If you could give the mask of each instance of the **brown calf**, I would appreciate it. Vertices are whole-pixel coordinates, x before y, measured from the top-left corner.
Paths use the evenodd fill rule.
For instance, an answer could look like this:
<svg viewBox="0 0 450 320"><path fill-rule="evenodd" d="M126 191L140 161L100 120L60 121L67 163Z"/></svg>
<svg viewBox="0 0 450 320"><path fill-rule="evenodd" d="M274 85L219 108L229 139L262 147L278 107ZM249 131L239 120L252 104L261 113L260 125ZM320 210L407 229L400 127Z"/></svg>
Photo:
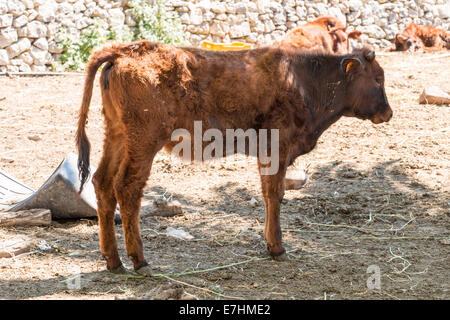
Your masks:
<svg viewBox="0 0 450 320"><path fill-rule="evenodd" d="M178 142L170 141L173 130L185 127L192 135L194 120L202 121L203 129L216 128L225 135L226 129L277 129L279 134L279 171L269 175L261 174L262 194L266 210L266 218L264 234L270 254L274 257L284 256L280 223L280 206L284 193L284 179L286 168L299 156L312 150L321 134L342 116L350 116L378 123L389 121L393 113L385 96L383 70L375 60L375 53L365 49L345 56L301 53L295 50L271 47L231 52L217 52L191 48L181 48L143 41L126 44L110 45L93 53L87 67L87 73L76 138L79 154L79 167L83 184L89 175L89 157L90 147L85 128L96 70L104 63L100 80L106 131L102 158L93 178L98 202L98 209L100 249L107 263L108 271L125 272L118 254L114 226L114 210L119 202L127 251L138 274L151 275L151 270L145 261L139 225L140 202L155 154L165 146L170 150ZM268 166L258 158L260 173Z"/></svg>
<svg viewBox="0 0 450 320"><path fill-rule="evenodd" d="M446 49L450 49L450 33L448 33L443 30L428 26L421 26L411 22L403 31L395 36L394 45L391 51L408 51L412 52L419 51L424 52L436 51Z"/></svg>
<svg viewBox="0 0 450 320"><path fill-rule="evenodd" d="M280 42L280 46L285 47L291 47L307 51L341 54L346 54L351 52L349 41L349 39L358 39L362 32L356 30L349 33L346 32L346 28L337 18L331 17L322 17L295 28L288 32L284 39Z"/></svg>

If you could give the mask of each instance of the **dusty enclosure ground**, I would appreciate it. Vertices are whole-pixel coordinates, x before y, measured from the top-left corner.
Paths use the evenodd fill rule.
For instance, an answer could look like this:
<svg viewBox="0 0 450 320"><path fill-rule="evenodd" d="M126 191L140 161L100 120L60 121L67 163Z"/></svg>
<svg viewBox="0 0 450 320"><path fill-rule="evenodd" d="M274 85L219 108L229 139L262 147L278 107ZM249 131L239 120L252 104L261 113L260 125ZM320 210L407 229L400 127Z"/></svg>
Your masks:
<svg viewBox="0 0 450 320"><path fill-rule="evenodd" d="M0 228L0 241L18 235L27 235L34 243L31 252L14 258L0 258L0 299L107 299L136 297L161 298L161 286L175 283L185 290L181 298L218 299L231 298L268 299L449 299L450 257L449 207L450 203L450 110L449 106L419 105L418 98L424 85L436 85L450 92L450 57L434 54L385 53L377 58L386 71L386 91L395 115L389 123L380 125L344 117L323 134L315 150L297 160L297 166L308 171L310 178L303 190L287 191L282 205L281 220L285 246L289 253L287 262L276 262L267 258L263 239L264 213L255 160L240 157L198 165L184 164L161 152L157 157L145 193L146 204L163 196L181 203L184 215L172 217L145 217L141 222L146 257L159 277L145 279L113 275L107 272L98 248L97 220L54 221L50 227ZM0 77L0 168L37 189L52 172L68 152L75 152L74 135L84 78L80 76L63 77ZM92 164L98 165L104 132L98 85L91 105L88 132L92 145ZM193 236L193 240L181 240L165 235L168 227L185 230ZM117 233L123 263L131 267L124 248L122 229L119 225ZM375 283L378 269L380 277L379 289L366 286ZM43 239L51 249L38 248ZM249 205L252 198L257 200L256 208ZM174 273L184 273L172 279L166 277Z"/></svg>

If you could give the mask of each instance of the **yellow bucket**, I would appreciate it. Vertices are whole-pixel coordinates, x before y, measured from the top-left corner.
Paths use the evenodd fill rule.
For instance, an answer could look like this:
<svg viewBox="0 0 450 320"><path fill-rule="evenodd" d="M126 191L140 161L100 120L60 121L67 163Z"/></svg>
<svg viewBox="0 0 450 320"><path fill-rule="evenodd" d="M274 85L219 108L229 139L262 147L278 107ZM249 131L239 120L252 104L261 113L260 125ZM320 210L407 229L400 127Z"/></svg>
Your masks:
<svg viewBox="0 0 450 320"><path fill-rule="evenodd" d="M202 43L202 47L209 50L218 51L231 51L244 50L248 50L252 48L253 47L249 44L240 42L228 43L216 43L208 41L203 41Z"/></svg>

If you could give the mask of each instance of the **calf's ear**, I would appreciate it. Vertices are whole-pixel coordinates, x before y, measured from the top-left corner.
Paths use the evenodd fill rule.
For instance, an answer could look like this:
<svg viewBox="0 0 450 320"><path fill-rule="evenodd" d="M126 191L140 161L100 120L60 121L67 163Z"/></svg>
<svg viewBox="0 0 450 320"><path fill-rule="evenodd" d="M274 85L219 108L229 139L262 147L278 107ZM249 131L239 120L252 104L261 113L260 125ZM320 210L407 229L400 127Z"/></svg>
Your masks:
<svg viewBox="0 0 450 320"><path fill-rule="evenodd" d="M345 58L341 60L341 68L344 73L349 74L356 71L360 67L361 63L359 59L355 58Z"/></svg>
<svg viewBox="0 0 450 320"><path fill-rule="evenodd" d="M353 39L358 39L362 33L360 31L356 30L353 31L349 33L348 34L348 38Z"/></svg>

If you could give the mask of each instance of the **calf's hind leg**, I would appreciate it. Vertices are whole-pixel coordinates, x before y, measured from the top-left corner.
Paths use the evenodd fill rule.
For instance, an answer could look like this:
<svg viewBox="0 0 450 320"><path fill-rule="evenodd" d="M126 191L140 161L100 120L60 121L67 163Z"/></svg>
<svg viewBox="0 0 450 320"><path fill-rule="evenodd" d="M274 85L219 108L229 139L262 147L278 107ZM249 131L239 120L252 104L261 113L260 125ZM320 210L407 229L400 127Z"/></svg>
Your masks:
<svg viewBox="0 0 450 320"><path fill-rule="evenodd" d="M151 167L154 156L158 150L156 148L150 151L141 152L142 156L138 156L132 152L129 151L121 163L114 187L117 199L120 206L120 211L124 233L127 253L131 260L137 273L147 276L151 276L151 271L144 257L142 240L140 235L139 214L141 203L141 199L143 195L143 189L150 174Z"/></svg>
<svg viewBox="0 0 450 320"><path fill-rule="evenodd" d="M98 206L97 212L98 216L100 250L107 263L107 269L114 273L127 273L126 269L122 265L118 252L114 224L114 219L117 202L114 192L113 185L113 179L117 172L121 159L122 148L117 144L112 144L107 137L105 141L103 153L99 166L93 177L93 182L97 198Z"/></svg>

